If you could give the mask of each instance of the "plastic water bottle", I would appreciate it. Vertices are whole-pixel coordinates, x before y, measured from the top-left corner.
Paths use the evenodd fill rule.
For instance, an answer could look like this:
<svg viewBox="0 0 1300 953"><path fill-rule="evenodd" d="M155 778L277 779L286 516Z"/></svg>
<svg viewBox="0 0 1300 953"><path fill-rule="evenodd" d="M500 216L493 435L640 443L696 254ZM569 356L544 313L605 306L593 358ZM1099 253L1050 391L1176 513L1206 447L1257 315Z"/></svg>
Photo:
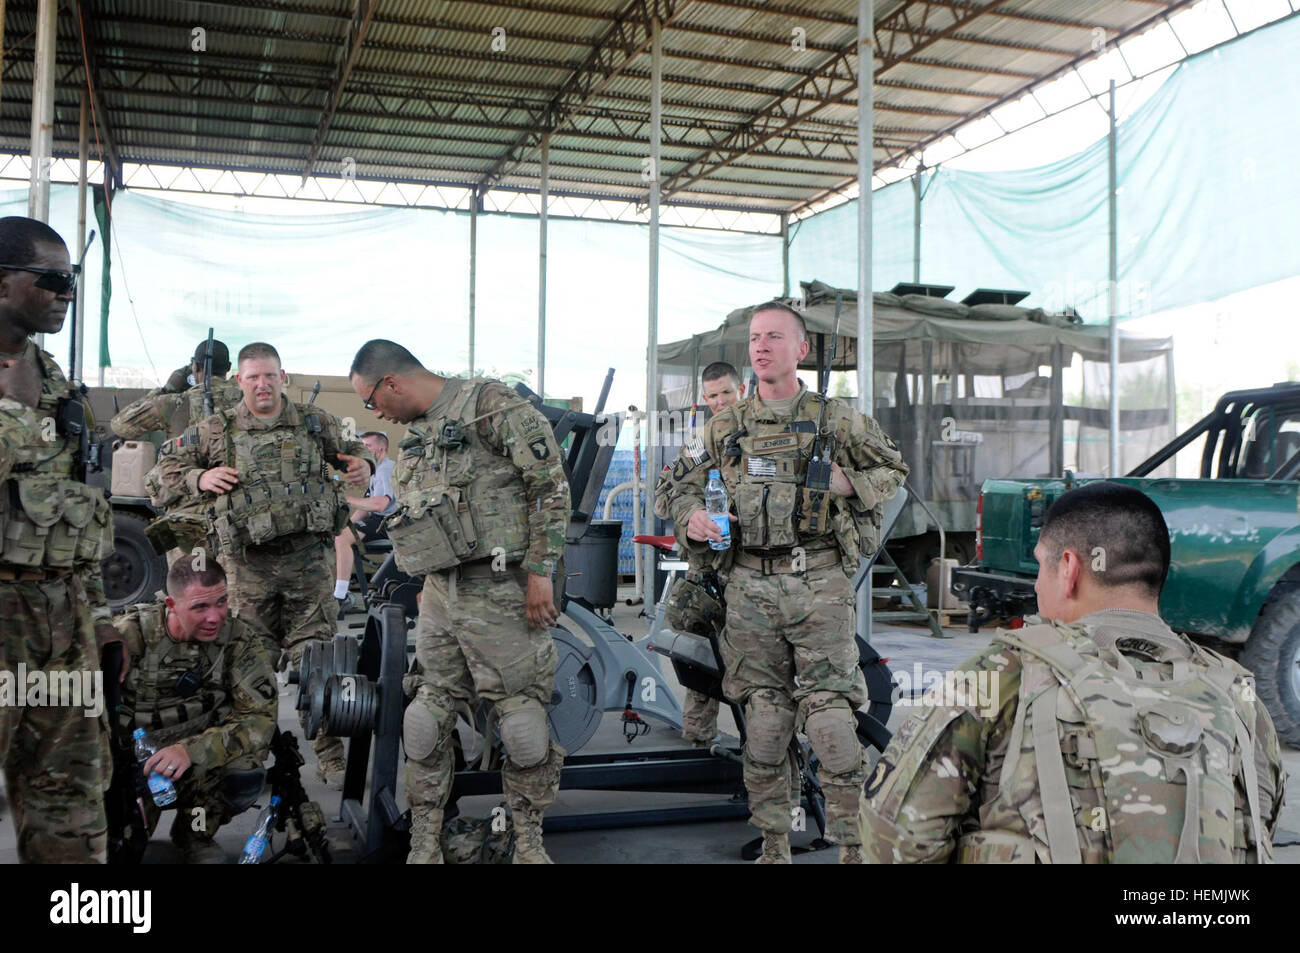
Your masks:
<svg viewBox="0 0 1300 953"><path fill-rule="evenodd" d="M708 545L715 550L729 550L731 543L728 495L718 469L711 469L705 495L707 514L717 524L722 536L722 542L710 540Z"/></svg>
<svg viewBox="0 0 1300 953"><path fill-rule="evenodd" d="M177 796L173 782L153 771L148 777L147 783L155 804L160 807L168 806L176 800ZM141 768L152 755L156 753L156 747L147 740L145 730L138 727L133 733L134 753Z"/></svg>
<svg viewBox="0 0 1300 953"><path fill-rule="evenodd" d="M247 840L238 864L258 864L269 842L271 831L281 799L278 795L272 797L269 804L260 814L253 834Z"/></svg>

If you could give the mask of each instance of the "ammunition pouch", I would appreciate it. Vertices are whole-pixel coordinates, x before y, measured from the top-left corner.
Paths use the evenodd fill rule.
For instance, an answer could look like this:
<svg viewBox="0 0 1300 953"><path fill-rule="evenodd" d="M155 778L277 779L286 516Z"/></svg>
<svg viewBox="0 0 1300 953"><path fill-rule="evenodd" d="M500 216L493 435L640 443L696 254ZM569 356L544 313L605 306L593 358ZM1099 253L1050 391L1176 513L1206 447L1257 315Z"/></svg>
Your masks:
<svg viewBox="0 0 1300 953"><path fill-rule="evenodd" d="M9 501L3 531L3 547L0 551L0 562L15 566L69 569L78 563L98 562L112 553L111 509L102 491L73 480L47 479L9 480Z"/></svg>
<svg viewBox="0 0 1300 953"><path fill-rule="evenodd" d="M478 539L468 503L462 500L459 487L443 488L402 507L383 523L392 542L397 567L409 575L422 575L451 568L461 563L492 555L477 551Z"/></svg>
<svg viewBox="0 0 1300 953"><path fill-rule="evenodd" d="M236 487L230 492L216 496L213 505L212 529L224 553L238 553L248 546L260 545L281 537L304 533L336 535L346 526L347 512L340 502L338 488L331 483L275 483Z"/></svg>
<svg viewBox="0 0 1300 953"><path fill-rule="evenodd" d="M206 545L209 531L208 522L202 515L192 510L181 510L168 513L150 523L145 529L145 533L156 553L163 555L174 549L178 548L186 552Z"/></svg>
<svg viewBox="0 0 1300 953"><path fill-rule="evenodd" d="M796 514L796 531L803 538L821 535L829 530L830 507L831 493L829 489L813 488L805 485L801 489Z"/></svg>

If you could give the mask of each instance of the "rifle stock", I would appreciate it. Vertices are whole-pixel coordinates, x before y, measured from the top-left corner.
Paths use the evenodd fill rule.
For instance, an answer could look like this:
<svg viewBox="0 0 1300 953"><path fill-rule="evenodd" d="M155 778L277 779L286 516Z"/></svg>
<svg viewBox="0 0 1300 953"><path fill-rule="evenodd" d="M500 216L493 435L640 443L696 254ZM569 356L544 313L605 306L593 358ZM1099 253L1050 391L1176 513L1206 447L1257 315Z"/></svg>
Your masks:
<svg viewBox="0 0 1300 953"><path fill-rule="evenodd" d="M210 416L215 412L212 388L213 351L214 343L214 328L210 327L205 348L203 385L203 407L205 417Z"/></svg>

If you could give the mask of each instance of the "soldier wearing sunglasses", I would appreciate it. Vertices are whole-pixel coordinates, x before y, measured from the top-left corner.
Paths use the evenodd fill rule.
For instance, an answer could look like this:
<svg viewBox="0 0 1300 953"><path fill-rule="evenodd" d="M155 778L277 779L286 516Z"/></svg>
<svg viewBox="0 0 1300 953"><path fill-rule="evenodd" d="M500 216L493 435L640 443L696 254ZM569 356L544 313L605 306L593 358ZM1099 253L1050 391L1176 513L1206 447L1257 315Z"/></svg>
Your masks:
<svg viewBox="0 0 1300 953"><path fill-rule="evenodd" d="M0 388L0 403L19 412L27 425L0 421L6 450L0 472L7 484L0 493L0 512L6 528L0 544L0 672L44 672L47 684L70 683L65 673L78 673L84 685L100 667L100 654L107 645L121 642L104 595L99 562L113 551L111 514L104 494L85 485L80 432L94 423L52 356L30 340L37 333L53 334L63 328L76 277L63 239L47 225L25 217L0 217ZM19 859L27 863L105 862L107 832L101 785L108 770L106 716L90 717L85 707L50 698L45 705L0 707L0 756L16 830Z"/></svg>

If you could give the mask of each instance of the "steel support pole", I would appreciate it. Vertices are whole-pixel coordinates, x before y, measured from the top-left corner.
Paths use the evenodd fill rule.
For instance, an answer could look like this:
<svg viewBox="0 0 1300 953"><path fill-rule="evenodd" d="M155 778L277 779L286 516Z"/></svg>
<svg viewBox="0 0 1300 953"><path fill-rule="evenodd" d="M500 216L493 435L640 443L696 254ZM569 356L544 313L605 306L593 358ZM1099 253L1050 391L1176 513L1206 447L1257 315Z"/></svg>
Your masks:
<svg viewBox="0 0 1300 953"><path fill-rule="evenodd" d="M1118 303L1117 275L1118 271L1117 230L1117 140L1115 82L1111 80L1109 86L1108 177L1108 304L1109 324L1110 452L1109 477L1120 476L1119 424L1120 420Z"/></svg>
<svg viewBox="0 0 1300 953"><path fill-rule="evenodd" d="M5 31L4 26L6 7L6 0L0 0L0 90L2 90L3 66L3 52L5 48L4 43Z"/></svg>
<svg viewBox="0 0 1300 953"><path fill-rule="evenodd" d="M860 191L858 205L858 306L857 349L858 403L860 412L869 416L873 410L873 366L872 231L872 188L874 132L873 111L874 50L873 46L874 0L858 0L858 178ZM857 592L857 632L869 641L871 634L871 582L869 576Z"/></svg>
<svg viewBox="0 0 1300 953"><path fill-rule="evenodd" d="M477 187L471 191L470 200L469 275L469 331L468 354L469 377L474 377L476 369L475 358L476 309L477 232L477 221L480 198Z"/></svg>
<svg viewBox="0 0 1300 953"><path fill-rule="evenodd" d="M649 147L650 154L649 209L647 371L647 437L646 452L643 462L644 494L646 519L644 532L655 532L655 488L659 464L659 392L657 351L658 341L659 229L661 176L660 172L662 124L662 23L656 15L651 21L651 81ZM640 550L646 561L642 577L646 580L643 602L651 615L659 595L655 587L655 550L649 546L640 546Z"/></svg>
<svg viewBox="0 0 1300 953"><path fill-rule="evenodd" d="M782 297L789 298L791 289L790 280L789 250L790 246L789 223L789 213L782 212L781 218L782 257L783 277L783 288Z"/></svg>
<svg viewBox="0 0 1300 953"><path fill-rule="evenodd" d="M549 183L549 135L542 138L541 157L540 216L538 302L537 393L544 401L545 397L545 384L546 289L547 271L547 242Z"/></svg>
<svg viewBox="0 0 1300 953"><path fill-rule="evenodd" d="M924 165L919 163L913 177L913 195L914 217L913 242L913 283L920 283L921 253L922 203L922 176Z"/></svg>
<svg viewBox="0 0 1300 953"><path fill-rule="evenodd" d="M84 89L81 94L79 124L78 204L76 245L72 253L79 256L86 243L88 152L89 96ZM82 381L83 352L85 331L85 278L83 261L83 271L78 275L75 318L75 332L73 344L73 359L68 372L71 379Z"/></svg>
<svg viewBox="0 0 1300 953"><path fill-rule="evenodd" d="M38 0L33 90L30 131L31 165L28 216L48 223L50 172L54 113L57 0Z"/></svg>

